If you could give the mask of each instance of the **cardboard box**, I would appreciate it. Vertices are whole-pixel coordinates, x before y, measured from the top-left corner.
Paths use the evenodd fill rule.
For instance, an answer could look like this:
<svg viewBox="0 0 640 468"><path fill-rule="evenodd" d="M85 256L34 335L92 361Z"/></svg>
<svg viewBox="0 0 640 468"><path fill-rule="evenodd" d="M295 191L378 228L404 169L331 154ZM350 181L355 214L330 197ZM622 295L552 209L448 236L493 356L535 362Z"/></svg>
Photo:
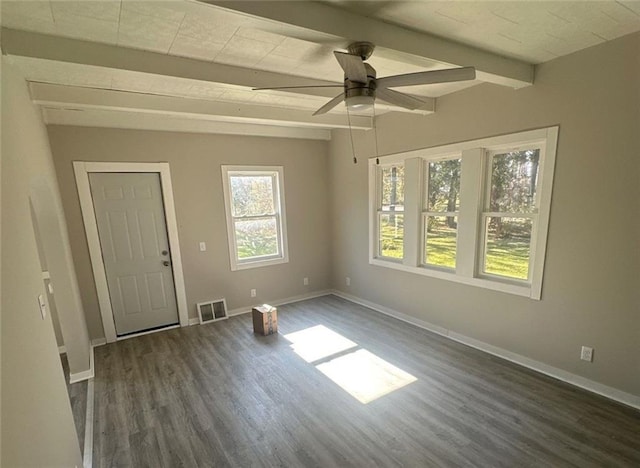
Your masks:
<svg viewBox="0 0 640 468"><path fill-rule="evenodd" d="M267 336L276 333L278 329L277 324L277 309L267 304L266 304L252 308L252 313L254 333L255 333Z"/></svg>

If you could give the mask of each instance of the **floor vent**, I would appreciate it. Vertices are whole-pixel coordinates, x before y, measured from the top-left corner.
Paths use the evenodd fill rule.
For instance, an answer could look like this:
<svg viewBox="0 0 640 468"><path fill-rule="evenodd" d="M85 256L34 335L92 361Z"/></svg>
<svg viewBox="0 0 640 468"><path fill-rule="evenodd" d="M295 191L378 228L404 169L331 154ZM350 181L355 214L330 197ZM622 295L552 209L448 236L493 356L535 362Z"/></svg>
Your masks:
<svg viewBox="0 0 640 468"><path fill-rule="evenodd" d="M200 324L212 322L228 318L227 314L227 310L225 298L216 300L197 304L197 308L199 317Z"/></svg>

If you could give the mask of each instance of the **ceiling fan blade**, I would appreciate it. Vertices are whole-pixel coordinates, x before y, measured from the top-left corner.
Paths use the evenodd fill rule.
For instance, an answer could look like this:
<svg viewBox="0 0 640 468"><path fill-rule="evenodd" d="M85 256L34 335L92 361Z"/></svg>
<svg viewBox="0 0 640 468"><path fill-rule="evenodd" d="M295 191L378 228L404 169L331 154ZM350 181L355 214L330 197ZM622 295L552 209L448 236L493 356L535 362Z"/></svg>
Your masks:
<svg viewBox="0 0 640 468"><path fill-rule="evenodd" d="M344 100L344 93L341 93L341 94L335 97L329 101L320 108L315 112L314 111L313 116L323 114L327 112L336 106L341 102Z"/></svg>
<svg viewBox="0 0 640 468"><path fill-rule="evenodd" d="M441 70L437 70L413 73L385 77L377 79L377 84L378 88L398 87L430 84L470 80L476 79L475 67L464 67L462 68L456 68Z"/></svg>
<svg viewBox="0 0 640 468"><path fill-rule="evenodd" d="M266 87L252 88L252 90L280 90L295 89L318 88L326 88L335 87L342 88L345 86L341 84L337 84L335 85L315 85L295 86L273 87Z"/></svg>
<svg viewBox="0 0 640 468"><path fill-rule="evenodd" d="M366 68L362 59L360 56L352 55L344 52L334 51L334 54L337 60L344 71L347 78L352 81L366 84L368 81Z"/></svg>
<svg viewBox="0 0 640 468"><path fill-rule="evenodd" d="M414 110L419 108L426 104L422 101L409 95L392 90L383 88L381 90L380 88L376 90L376 97L390 104L409 109Z"/></svg>

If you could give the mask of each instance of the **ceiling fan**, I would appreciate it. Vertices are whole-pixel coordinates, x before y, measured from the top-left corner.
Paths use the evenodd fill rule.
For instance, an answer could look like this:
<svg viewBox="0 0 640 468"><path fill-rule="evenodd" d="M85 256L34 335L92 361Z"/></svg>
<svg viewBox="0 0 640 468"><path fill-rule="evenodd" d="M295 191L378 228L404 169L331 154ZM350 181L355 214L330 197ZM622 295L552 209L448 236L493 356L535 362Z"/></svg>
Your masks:
<svg viewBox="0 0 640 468"><path fill-rule="evenodd" d="M344 72L344 85L295 86L254 88L254 90L278 90L329 87L343 87L344 91L319 108L313 115L323 114L332 109L344 100L349 111L356 112L366 111L373 107L376 98L393 105L413 110L418 109L426 103L412 96L395 91L388 88L472 80L476 77L475 67L467 67L411 73L377 78L375 69L369 64L365 62L372 54L375 47L371 42L354 42L348 46L347 52L334 51L334 55Z"/></svg>

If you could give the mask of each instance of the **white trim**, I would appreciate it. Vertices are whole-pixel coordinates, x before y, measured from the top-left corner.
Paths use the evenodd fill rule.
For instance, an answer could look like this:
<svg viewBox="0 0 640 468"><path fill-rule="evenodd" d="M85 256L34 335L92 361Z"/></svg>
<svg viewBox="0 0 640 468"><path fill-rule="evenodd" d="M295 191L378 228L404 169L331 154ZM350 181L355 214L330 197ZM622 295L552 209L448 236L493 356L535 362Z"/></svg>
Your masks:
<svg viewBox="0 0 640 468"><path fill-rule="evenodd" d="M422 248L421 242L418 237L421 230L422 218L421 208L422 204L422 195L421 191L423 166L422 159L418 158L411 158L404 161L404 172L405 176L404 181L403 234L403 258L402 263L407 266L414 267L418 265L422 260L421 252ZM380 238L380 232L378 232L376 237ZM414 174L408 177L407 174Z"/></svg>
<svg viewBox="0 0 640 468"><path fill-rule="evenodd" d="M489 150L510 149L515 150L519 148L528 149L531 143L537 143L546 138L551 138L557 136L558 130L557 126L543 128L494 136L472 140L437 146L424 148L386 155L379 156L380 159L384 158L385 163L390 162L395 162L414 157L421 157L430 159L442 157L451 154L459 153L463 151L478 148L484 148Z"/></svg>
<svg viewBox="0 0 640 468"><path fill-rule="evenodd" d="M533 266L530 275L532 279L531 296L540 300L542 289L544 265L546 257L546 252L551 205L553 184L559 127L547 128L546 145L543 149L544 153L544 163L541 170L538 183L544 188L540 192L540 197L536 231L536 241L531 254L533 261Z"/></svg>
<svg viewBox="0 0 640 468"><path fill-rule="evenodd" d="M374 258L368 262L372 265L384 267L411 273L440 279L502 292L527 297L531 297L531 288L527 285L512 284L505 280L498 279L494 280L490 280L483 277L468 277L457 274L453 270L449 271L432 267L416 267L404 265L400 263L391 261Z"/></svg>
<svg viewBox="0 0 640 468"><path fill-rule="evenodd" d="M60 355L65 354L66 354L66 346L64 345L58 347L58 351Z"/></svg>
<svg viewBox="0 0 640 468"><path fill-rule="evenodd" d="M195 318L189 318L189 326L197 325L200 324L199 318L197 317Z"/></svg>
<svg viewBox="0 0 640 468"><path fill-rule="evenodd" d="M180 326L188 326L188 312L177 224L169 164L165 163L84 162L74 160L73 164L84 224L95 282L106 341L113 342L117 339L113 314L99 239L95 213L92 200L89 182L89 172L126 172L159 173L160 176L168 238L172 259L172 267Z"/></svg>
<svg viewBox="0 0 640 468"><path fill-rule="evenodd" d="M338 290L333 290L332 294L341 298L403 321L450 339L541 373L583 389L640 410L640 397L600 383L510 351L430 323L387 307L372 302Z"/></svg>
<svg viewBox="0 0 640 468"><path fill-rule="evenodd" d="M89 362L89 368L88 370L72 374L70 373L69 379L69 383L71 384L90 379L94 378L94 351L93 346L90 345Z"/></svg>
<svg viewBox="0 0 640 468"><path fill-rule="evenodd" d="M284 183L284 166L250 166L222 165L221 169L226 222L227 226L227 236L229 252L230 270L235 271L280 264L289 263L285 196ZM242 261L238 259L237 246L235 235L234 220L231 209L231 194L229 184L230 173L247 173L247 175L276 175L274 193L275 215L276 221L279 225L279 235L278 242L280 249L280 254L267 256L262 259L258 258Z"/></svg>
<svg viewBox="0 0 640 468"><path fill-rule="evenodd" d="M481 208L481 200L476 199L476 203L460 204L458 222L456 254L456 266L455 270L457 275L468 278L475 278L477 261L479 253L477 234L479 228ZM459 196L460 200L473 200L478 193L482 193L482 187L484 180L484 169L485 161L483 148L474 148L461 152L461 162L460 191Z"/></svg>
<svg viewBox="0 0 640 468"><path fill-rule="evenodd" d="M85 423L85 431L83 453L83 468L92 468L93 454L93 432L94 410L94 379L89 379L87 387L87 401Z"/></svg>
<svg viewBox="0 0 640 468"><path fill-rule="evenodd" d="M84 162L73 162L74 170L81 208L83 220L97 293L99 305L105 336L108 342L115 341L116 332L108 289L104 265L101 253L95 213L92 201L88 174L88 170Z"/></svg>
<svg viewBox="0 0 640 468"><path fill-rule="evenodd" d="M368 189L369 211L368 221L369 245L369 259L372 259L376 257L379 251L379 245L378 220L377 209L380 204L378 193L378 187L380 184L381 175L377 165L375 165L370 161L368 171ZM374 206L376 213L375 217L373 214Z"/></svg>

